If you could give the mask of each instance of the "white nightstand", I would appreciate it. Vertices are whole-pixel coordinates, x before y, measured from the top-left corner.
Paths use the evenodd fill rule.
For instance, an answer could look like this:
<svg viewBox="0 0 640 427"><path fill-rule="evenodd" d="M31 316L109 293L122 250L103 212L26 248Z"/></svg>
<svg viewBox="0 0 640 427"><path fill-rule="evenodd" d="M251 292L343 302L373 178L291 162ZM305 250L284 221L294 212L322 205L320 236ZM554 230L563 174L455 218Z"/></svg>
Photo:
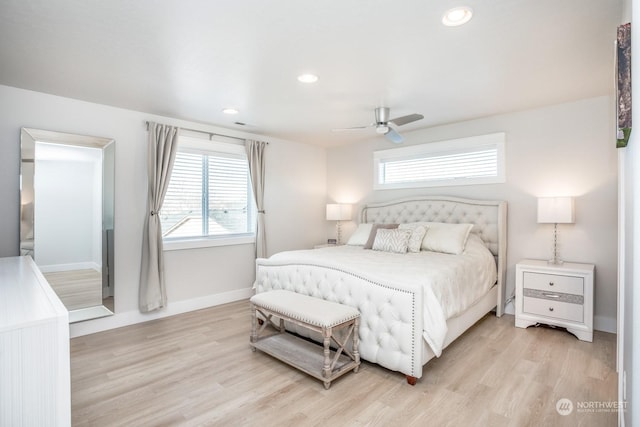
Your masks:
<svg viewBox="0 0 640 427"><path fill-rule="evenodd" d="M591 342L593 338L594 274L595 267L591 264L567 263L559 265L550 264L546 261L534 260L522 260L516 266L516 315L515 326L523 328L540 323L564 327L581 340Z"/></svg>
<svg viewBox="0 0 640 427"><path fill-rule="evenodd" d="M314 245L314 249L325 248L330 247L334 247L338 245L336 244L331 243L333 244L326 243L328 244L322 244Z"/></svg>

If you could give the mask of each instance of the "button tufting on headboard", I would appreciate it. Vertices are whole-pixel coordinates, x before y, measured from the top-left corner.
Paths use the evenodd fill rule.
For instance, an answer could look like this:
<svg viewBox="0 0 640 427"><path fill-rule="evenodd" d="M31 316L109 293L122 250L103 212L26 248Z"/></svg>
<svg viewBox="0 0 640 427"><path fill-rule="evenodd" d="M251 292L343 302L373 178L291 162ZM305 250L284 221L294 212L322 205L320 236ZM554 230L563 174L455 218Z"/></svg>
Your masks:
<svg viewBox="0 0 640 427"><path fill-rule="evenodd" d="M391 202L371 204L365 207L362 212L362 222L373 223L406 223L423 221L453 223L474 223L472 231L480 237L495 256L499 255L499 229L498 225L500 206L500 202L470 200L455 198L425 198L423 199L409 199Z"/></svg>

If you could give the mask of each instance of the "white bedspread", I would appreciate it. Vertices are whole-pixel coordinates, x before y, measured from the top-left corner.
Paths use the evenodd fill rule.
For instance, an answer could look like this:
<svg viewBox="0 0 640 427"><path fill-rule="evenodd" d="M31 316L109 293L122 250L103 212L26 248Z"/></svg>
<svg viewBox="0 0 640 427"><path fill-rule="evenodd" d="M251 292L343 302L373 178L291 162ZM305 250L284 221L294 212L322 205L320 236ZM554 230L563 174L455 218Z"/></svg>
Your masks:
<svg viewBox="0 0 640 427"><path fill-rule="evenodd" d="M497 271L494 257L478 236L471 234L463 254L454 255L425 251L418 253L397 254L363 249L359 246L341 246L310 250L291 251L274 254L269 260L291 263L307 263L337 268L353 273L377 278L380 283L408 283L422 286L424 295L423 336L436 356L440 356L447 332L446 320L463 312L487 292L496 281Z"/></svg>

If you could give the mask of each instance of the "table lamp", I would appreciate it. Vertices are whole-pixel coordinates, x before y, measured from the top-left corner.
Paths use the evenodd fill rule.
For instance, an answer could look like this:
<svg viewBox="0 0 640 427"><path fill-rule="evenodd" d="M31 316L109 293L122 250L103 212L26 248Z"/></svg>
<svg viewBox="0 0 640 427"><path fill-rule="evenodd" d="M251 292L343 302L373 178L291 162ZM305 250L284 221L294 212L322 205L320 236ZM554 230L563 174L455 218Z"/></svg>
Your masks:
<svg viewBox="0 0 640 427"><path fill-rule="evenodd" d="M551 264L561 264L564 262L558 258L557 237L557 225L560 223L575 223L574 199L571 197L538 197L537 214L537 223L554 223L553 246L553 258L548 262Z"/></svg>
<svg viewBox="0 0 640 427"><path fill-rule="evenodd" d="M337 231L337 244L340 245L341 243L341 221L347 220L351 220L351 213L352 215L351 205L347 204L326 204L326 219L329 221L337 221L336 225Z"/></svg>

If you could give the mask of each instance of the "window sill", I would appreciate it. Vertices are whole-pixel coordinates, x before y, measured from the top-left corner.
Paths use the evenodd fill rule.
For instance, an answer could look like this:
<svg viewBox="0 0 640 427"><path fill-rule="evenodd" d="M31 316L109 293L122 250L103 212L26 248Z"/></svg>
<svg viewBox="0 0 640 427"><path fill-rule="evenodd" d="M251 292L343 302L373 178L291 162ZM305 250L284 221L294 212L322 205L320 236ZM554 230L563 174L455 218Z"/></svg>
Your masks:
<svg viewBox="0 0 640 427"><path fill-rule="evenodd" d="M502 184L506 182L504 175L500 175L496 177L476 178L439 180L396 183L379 183L375 182L373 188L375 190L383 190L404 189L417 188L440 187L455 186L474 185L497 184Z"/></svg>
<svg viewBox="0 0 640 427"><path fill-rule="evenodd" d="M184 250L210 247L252 244L255 242L255 236L233 236L231 237L205 238L201 238L178 240L167 240L163 241L163 247L164 251Z"/></svg>

